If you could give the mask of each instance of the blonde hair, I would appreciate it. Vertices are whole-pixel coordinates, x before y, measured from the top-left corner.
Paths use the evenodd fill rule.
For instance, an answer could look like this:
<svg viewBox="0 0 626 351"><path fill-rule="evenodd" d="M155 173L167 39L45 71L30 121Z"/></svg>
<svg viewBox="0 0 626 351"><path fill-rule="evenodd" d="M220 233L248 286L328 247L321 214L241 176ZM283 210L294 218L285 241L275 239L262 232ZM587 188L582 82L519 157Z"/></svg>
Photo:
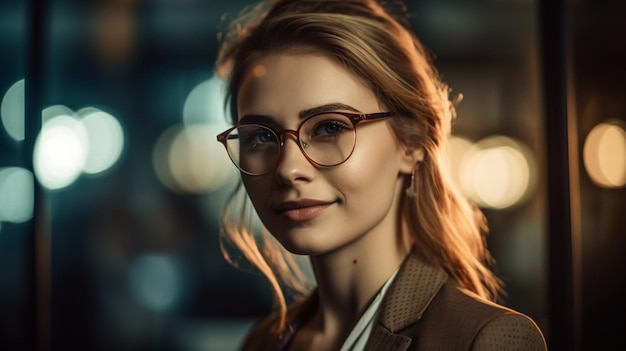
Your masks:
<svg viewBox="0 0 626 351"><path fill-rule="evenodd" d="M402 195L400 217L407 223L415 241L415 249L423 260L446 270L463 288L489 300L496 300L502 290L500 281L490 269L493 259L487 249L485 239L487 227L483 214L456 190L446 172L443 156L447 138L451 132L451 123L455 116L454 106L449 97L449 87L442 82L429 54L404 22L391 16L380 4L370 0L314 1L282 0L263 3L234 24L226 36L218 58L218 72L228 80L228 99L232 118L237 119L236 103L239 86L252 61L266 53L304 49L325 54L336 59L370 86L381 103L397 115L389 121L398 139L408 147L424 149L425 158L417 169L415 189L417 195L413 198ZM276 305L281 317L276 326L278 333L285 327L287 306L282 287L305 294L307 288L297 279L301 276L291 256L274 241L259 240L251 228L245 205L235 214L227 205L222 233L223 242L238 248L268 279L273 287Z"/></svg>

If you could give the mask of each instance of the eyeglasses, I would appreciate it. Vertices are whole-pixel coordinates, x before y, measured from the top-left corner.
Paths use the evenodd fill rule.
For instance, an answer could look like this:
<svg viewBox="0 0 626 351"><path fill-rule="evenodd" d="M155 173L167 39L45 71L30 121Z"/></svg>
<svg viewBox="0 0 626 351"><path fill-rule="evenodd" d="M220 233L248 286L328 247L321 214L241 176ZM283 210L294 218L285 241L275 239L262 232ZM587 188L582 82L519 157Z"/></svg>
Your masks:
<svg viewBox="0 0 626 351"><path fill-rule="evenodd" d="M223 144L231 160L239 170L248 175L262 175L268 173L277 166L281 156L281 151L284 145L284 135L289 134L296 138L298 146L309 161L316 165L326 167L336 166L346 161L352 155L356 142L356 127L360 122L375 120L391 116L393 112L383 112L368 114L362 114L342 112L328 112L316 115L303 120L297 130L286 129L278 132L264 125L248 123L240 124L228 129L217 136L217 140Z"/></svg>

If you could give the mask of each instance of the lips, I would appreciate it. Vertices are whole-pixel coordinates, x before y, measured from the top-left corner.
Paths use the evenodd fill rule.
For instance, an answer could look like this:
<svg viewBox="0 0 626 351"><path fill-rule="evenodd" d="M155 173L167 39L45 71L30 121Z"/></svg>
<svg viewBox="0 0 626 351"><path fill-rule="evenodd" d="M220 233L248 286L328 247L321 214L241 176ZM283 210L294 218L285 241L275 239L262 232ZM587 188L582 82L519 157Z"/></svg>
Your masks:
<svg viewBox="0 0 626 351"><path fill-rule="evenodd" d="M276 208L276 212L288 218L289 220L297 222L303 222L311 220L319 216L326 209L334 203L332 202L307 199L302 199L300 200L283 202L278 206Z"/></svg>

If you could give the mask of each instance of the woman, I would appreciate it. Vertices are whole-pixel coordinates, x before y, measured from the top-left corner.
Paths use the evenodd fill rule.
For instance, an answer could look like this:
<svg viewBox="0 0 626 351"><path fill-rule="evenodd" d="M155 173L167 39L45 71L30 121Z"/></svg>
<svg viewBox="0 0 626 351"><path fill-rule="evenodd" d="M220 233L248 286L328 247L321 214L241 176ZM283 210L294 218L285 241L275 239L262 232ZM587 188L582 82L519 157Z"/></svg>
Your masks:
<svg viewBox="0 0 626 351"><path fill-rule="evenodd" d="M243 187L264 227L260 234L244 206L237 212L231 208L242 204L233 197L225 214L224 253L230 258L228 247L235 246L270 280L275 292L276 311L255 326L244 343L243 350L545 350L543 334L529 317L493 303L501 290L500 282L490 269L491 258L484 241L486 229L483 216L455 191L444 169L442 154L454 115L446 84L442 83L418 39L374 1L273 1L267 10L257 8L244 22L237 22L225 38L218 64L227 81L230 109L236 125L218 136L241 173ZM292 254L309 256L317 287L307 294ZM306 293L307 297L287 306L283 290Z"/></svg>

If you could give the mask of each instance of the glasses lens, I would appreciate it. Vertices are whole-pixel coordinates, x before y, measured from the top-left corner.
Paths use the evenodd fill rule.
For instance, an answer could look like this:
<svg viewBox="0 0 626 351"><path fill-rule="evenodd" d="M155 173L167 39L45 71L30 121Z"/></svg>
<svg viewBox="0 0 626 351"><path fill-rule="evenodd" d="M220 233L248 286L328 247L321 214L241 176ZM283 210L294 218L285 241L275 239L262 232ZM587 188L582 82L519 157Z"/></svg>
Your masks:
<svg viewBox="0 0 626 351"><path fill-rule="evenodd" d="M341 163L348 159L354 149L355 143L355 132L353 124L349 118L343 115L330 113L316 116L305 121L301 127L299 137L303 149L310 159L323 166L333 166Z"/></svg>
<svg viewBox="0 0 626 351"><path fill-rule="evenodd" d="M233 130L227 137L227 148L230 156L233 161L243 172L254 175L259 174L264 174L274 167L280 155L280 149L279 140L275 133L269 128L259 125L244 125Z"/></svg>

